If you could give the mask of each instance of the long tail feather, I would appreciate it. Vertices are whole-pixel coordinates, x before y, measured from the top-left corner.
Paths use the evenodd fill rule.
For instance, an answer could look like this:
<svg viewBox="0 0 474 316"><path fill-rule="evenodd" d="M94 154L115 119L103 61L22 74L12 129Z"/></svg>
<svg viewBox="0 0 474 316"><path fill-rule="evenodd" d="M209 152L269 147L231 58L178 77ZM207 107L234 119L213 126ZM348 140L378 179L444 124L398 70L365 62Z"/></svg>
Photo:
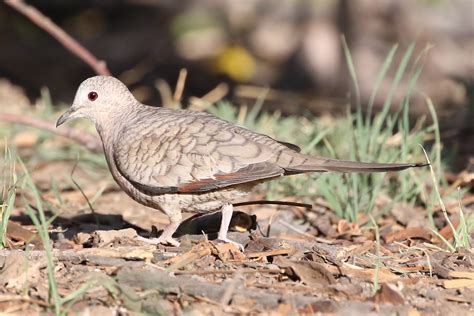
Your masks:
<svg viewBox="0 0 474 316"><path fill-rule="evenodd" d="M409 168L426 166L429 164L423 163L370 163L350 161L331 159L324 159L311 157L304 164L297 166L293 166L287 171L292 172L300 172L323 171L348 172L376 172L399 171Z"/></svg>

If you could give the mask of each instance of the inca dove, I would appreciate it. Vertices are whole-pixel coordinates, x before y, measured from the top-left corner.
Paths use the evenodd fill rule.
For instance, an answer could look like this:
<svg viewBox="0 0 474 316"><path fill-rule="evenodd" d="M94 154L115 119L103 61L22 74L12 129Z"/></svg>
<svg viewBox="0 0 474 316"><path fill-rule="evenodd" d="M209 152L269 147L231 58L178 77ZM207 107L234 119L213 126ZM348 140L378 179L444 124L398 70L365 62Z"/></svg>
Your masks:
<svg viewBox="0 0 474 316"><path fill-rule="evenodd" d="M72 118L86 117L93 121L102 140L106 158L113 177L124 191L137 202L164 212L171 221L156 242L179 244L172 236L182 220L182 211L203 212L222 210L222 219L218 238L228 242L227 233L233 210L232 201L248 192L259 183L282 176L308 172L338 171L343 172L364 172L395 171L417 166L419 164L382 164L353 162L310 156L300 153L298 146L277 141L268 136L251 131L206 113L155 107L144 105L137 101L123 83L113 77L97 76L86 80L79 86L72 107L57 120L57 127Z"/></svg>

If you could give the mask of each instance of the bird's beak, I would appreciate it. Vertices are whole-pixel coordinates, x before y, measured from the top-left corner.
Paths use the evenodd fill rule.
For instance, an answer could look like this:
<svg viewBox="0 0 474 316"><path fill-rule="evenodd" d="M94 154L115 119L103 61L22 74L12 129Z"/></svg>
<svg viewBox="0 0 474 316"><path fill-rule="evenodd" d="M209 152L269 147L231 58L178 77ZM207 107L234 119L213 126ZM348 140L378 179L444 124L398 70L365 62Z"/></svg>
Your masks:
<svg viewBox="0 0 474 316"><path fill-rule="evenodd" d="M74 113L75 113L75 111L71 106L71 108L60 116L56 123L56 127L58 127L64 123L68 120L72 118Z"/></svg>

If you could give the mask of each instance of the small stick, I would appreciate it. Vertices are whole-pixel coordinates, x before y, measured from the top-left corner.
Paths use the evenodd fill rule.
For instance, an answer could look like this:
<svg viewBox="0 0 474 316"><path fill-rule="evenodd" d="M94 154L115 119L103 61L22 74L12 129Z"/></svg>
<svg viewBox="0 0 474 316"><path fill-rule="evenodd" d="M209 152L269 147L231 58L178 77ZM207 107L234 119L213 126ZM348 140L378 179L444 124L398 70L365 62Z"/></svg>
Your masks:
<svg viewBox="0 0 474 316"><path fill-rule="evenodd" d="M199 275L222 274L233 274L239 271L244 274L251 273L262 273L277 274L282 273L283 269L242 269L240 270L179 270L174 272L174 274L179 275L188 275L192 274Z"/></svg>
<svg viewBox="0 0 474 316"><path fill-rule="evenodd" d="M312 205L310 204L286 201L280 201L262 200L259 200L255 201L251 201L241 202L233 204L234 207L250 205L258 205L267 204L280 205L291 206L302 207L308 209L312 209Z"/></svg>
<svg viewBox="0 0 474 316"><path fill-rule="evenodd" d="M294 250L290 249L275 249L275 250L259 252L255 252L246 254L247 257L250 258L256 258L274 256L281 255L285 255L289 254Z"/></svg>
<svg viewBox="0 0 474 316"><path fill-rule="evenodd" d="M209 243L201 243L196 245L189 251L183 254L178 257L173 258L172 263L166 270L167 273L171 273L174 272L180 268L185 266L193 262L198 259L211 254L212 252Z"/></svg>
<svg viewBox="0 0 474 316"><path fill-rule="evenodd" d="M34 118L26 116L4 113L0 113L0 121L19 124L26 125L34 127L51 132L52 133L73 140L89 149L94 152L102 152L102 145L100 140L98 137L83 131L80 131L68 128L56 129L52 123L48 121Z"/></svg>
<svg viewBox="0 0 474 316"><path fill-rule="evenodd" d="M74 177L74 173L78 165L79 161L79 157L78 156L71 172L70 177L71 180L76 187L80 192L86 201L90 209L93 216L98 229L100 229L100 222L98 218L97 214L90 201L79 184L75 181Z"/></svg>
<svg viewBox="0 0 474 316"><path fill-rule="evenodd" d="M279 223L287 228L288 228L301 235L306 237L314 239L316 237L299 229L290 224L285 222L281 220L278 220Z"/></svg>
<svg viewBox="0 0 474 316"><path fill-rule="evenodd" d="M172 95L172 91L168 83L165 81L161 79L157 79L155 82L155 87L159 93L161 98L163 108L164 107L169 107L174 108L174 104Z"/></svg>
<svg viewBox="0 0 474 316"><path fill-rule="evenodd" d="M20 301L24 301L24 302L38 305L44 307L51 307L51 305L46 302L44 302L40 300L33 299L29 297L25 296L13 295L3 295L1 296L0 297L0 302Z"/></svg>
<svg viewBox="0 0 474 316"><path fill-rule="evenodd" d="M186 80L187 76L187 70L184 68L180 70L179 75L174 94L173 99L176 104L178 104L181 102L184 90Z"/></svg>
<svg viewBox="0 0 474 316"><path fill-rule="evenodd" d="M39 27L43 29L62 44L63 46L90 66L97 74L110 76L110 72L107 67L105 61L99 60L89 51L77 41L69 35L50 19L32 6L27 4L22 0L8 0L4 2L25 16Z"/></svg>

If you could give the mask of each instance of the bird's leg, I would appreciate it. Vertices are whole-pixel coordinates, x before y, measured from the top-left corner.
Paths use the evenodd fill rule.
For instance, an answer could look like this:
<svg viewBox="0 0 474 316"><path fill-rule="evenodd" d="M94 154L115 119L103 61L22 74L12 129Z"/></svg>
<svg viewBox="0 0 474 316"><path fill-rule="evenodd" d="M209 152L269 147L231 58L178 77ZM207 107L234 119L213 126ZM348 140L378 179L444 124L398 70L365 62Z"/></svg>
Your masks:
<svg viewBox="0 0 474 316"><path fill-rule="evenodd" d="M221 223L218 235L218 239L225 242L234 244L238 246L240 250L244 251L244 248L242 244L233 241L227 238L227 234L228 230L232 217L233 212L233 208L232 204L226 204L221 208L222 216Z"/></svg>
<svg viewBox="0 0 474 316"><path fill-rule="evenodd" d="M172 238L172 236L180 225L180 222L173 222L173 221L168 225L166 226L164 230L160 236L156 241L158 243L167 243L177 247L179 247L180 244L176 239Z"/></svg>
<svg viewBox="0 0 474 316"><path fill-rule="evenodd" d="M170 223L165 228L159 238L145 238L138 235L138 239L145 242L153 244L169 244L174 246L179 247L180 243L172 237L175 232L179 226L182 220L182 216L181 211L175 211L167 213L168 217L169 215Z"/></svg>

